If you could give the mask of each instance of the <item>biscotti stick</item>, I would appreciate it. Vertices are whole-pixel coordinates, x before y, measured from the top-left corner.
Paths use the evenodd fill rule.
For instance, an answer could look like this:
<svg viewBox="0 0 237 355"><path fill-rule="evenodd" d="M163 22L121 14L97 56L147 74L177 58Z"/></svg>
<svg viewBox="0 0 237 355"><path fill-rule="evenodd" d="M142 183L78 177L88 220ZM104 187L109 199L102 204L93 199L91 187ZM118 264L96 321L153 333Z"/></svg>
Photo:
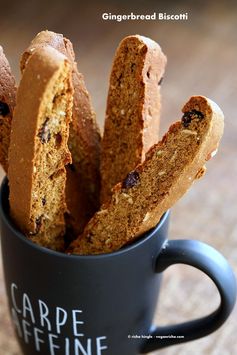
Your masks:
<svg viewBox="0 0 237 355"><path fill-rule="evenodd" d="M24 233L36 243L42 246L57 250L64 250L64 235L65 229L64 214L66 210L65 197L66 172L65 165L71 161L71 156L67 145L72 109L73 91L71 81L71 66L66 57L51 47L46 47L34 51L26 67L17 92L17 101L12 122L12 128L9 155L9 167L8 172L10 191L10 211L13 219L20 229Z"/></svg>
<svg viewBox="0 0 237 355"><path fill-rule="evenodd" d="M203 166L215 153L223 132L224 122L223 114L217 105L207 98L200 96L192 96L183 109L184 114L180 122L173 124L160 142L152 147L147 154L144 163L128 174L125 180L114 188L111 202L102 206L101 210L92 218L81 236L71 244L70 252L77 254L95 254L112 252L131 242L157 224L164 212L170 208L190 187L195 179L203 175Z"/></svg>
<svg viewBox="0 0 237 355"><path fill-rule="evenodd" d="M4 54L2 47L0 45L0 163L5 171L6 173L8 169L8 152L10 141L11 124L13 112L15 106L16 96L16 91L15 80L13 76L7 59Z"/></svg>
<svg viewBox="0 0 237 355"><path fill-rule="evenodd" d="M152 40L142 36L136 35L126 37L120 44L116 52L110 78L110 82L107 103L106 116L102 143L101 166L101 203L106 202L111 196L111 188L117 183L123 180L129 172L145 159L145 154L151 146L158 142L161 100L160 97L160 86L164 73L166 62L166 58L158 44Z"/></svg>
<svg viewBox="0 0 237 355"><path fill-rule="evenodd" d="M73 113L70 127L69 142L69 147L72 157L72 164L67 166L66 200L68 211L66 218L67 226L71 235L76 236L83 231L85 225L93 215L99 208L100 176L99 170L100 162L100 143L101 137L89 95L85 85L83 75L78 71L72 44L68 39L64 38L62 34L58 34L50 31L41 31L33 40L27 50L23 54L21 62L21 70L23 71L29 58L36 48L42 47L49 45L56 49L63 54L67 56L73 68L72 77L74 92Z"/></svg>

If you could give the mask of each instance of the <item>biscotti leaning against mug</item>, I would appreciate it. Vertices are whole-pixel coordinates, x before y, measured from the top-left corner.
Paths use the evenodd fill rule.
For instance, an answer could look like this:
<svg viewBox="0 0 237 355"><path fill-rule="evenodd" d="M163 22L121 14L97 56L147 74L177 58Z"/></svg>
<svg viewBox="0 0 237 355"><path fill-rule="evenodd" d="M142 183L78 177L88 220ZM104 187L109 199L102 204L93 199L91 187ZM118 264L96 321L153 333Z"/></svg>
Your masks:
<svg viewBox="0 0 237 355"><path fill-rule="evenodd" d="M13 117L10 142L8 176L9 180L11 216L21 231L38 244L56 250L63 250L65 229L64 215L66 211L65 194L66 174L65 165L71 162L71 157L67 144L69 132L69 124L71 120L73 92L71 81L71 66L66 57L51 47L45 47L35 51L28 62L17 92L17 102Z"/></svg>
<svg viewBox="0 0 237 355"><path fill-rule="evenodd" d="M144 233L157 225L161 217L190 187L195 179L199 178L205 173L205 164L216 152L223 133L224 123L224 116L219 107L212 101L202 96L193 96L184 106L182 119L171 126L161 141L150 149L143 164L138 165L136 169L128 174L124 181L114 187L113 194L110 202L103 205L90 221L82 234L70 245L69 252L77 254L96 254L112 252L135 240Z"/></svg>
<svg viewBox="0 0 237 355"><path fill-rule="evenodd" d="M37 48L43 48L46 46L50 46L66 56L72 67L72 83L74 91L73 98L72 120L70 126L68 144L72 159L72 163L67 165L66 196L67 212L65 216L66 220L67 237L70 239L76 236L83 231L84 227L93 215L99 208L100 180L100 143L101 139L99 127L96 121L96 116L91 103L91 99L86 87L83 75L79 72L72 43L61 34L46 30L38 33L29 46L24 52L21 59L21 70L23 73L29 59Z"/></svg>
<svg viewBox="0 0 237 355"><path fill-rule="evenodd" d="M161 84L164 74L167 59L158 43L146 37L137 35L133 35L124 38L117 48L110 77L110 81L108 95L101 154L101 204L110 199L112 194L111 190L113 186L124 179L129 172L145 160L145 155L151 146L158 142L159 136L159 129L161 106Z"/></svg>

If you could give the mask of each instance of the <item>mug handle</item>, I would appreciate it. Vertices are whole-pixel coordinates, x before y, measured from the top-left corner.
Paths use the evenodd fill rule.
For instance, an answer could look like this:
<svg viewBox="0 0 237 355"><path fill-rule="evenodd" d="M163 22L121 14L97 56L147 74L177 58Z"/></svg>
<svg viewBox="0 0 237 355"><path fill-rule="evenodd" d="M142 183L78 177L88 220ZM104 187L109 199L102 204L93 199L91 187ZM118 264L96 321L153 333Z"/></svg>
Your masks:
<svg viewBox="0 0 237 355"><path fill-rule="evenodd" d="M156 263L156 272L161 273L171 265L180 263L190 265L204 272L215 284L219 292L221 298L219 307L210 315L190 321L178 324L160 327L156 327L150 332L151 337L142 345L141 353L146 353L172 345L186 342L203 337L215 331L223 324L230 314L234 306L236 299L236 280L233 271L224 257L212 247L204 243L194 240L173 240L164 242L161 252L158 256Z"/></svg>

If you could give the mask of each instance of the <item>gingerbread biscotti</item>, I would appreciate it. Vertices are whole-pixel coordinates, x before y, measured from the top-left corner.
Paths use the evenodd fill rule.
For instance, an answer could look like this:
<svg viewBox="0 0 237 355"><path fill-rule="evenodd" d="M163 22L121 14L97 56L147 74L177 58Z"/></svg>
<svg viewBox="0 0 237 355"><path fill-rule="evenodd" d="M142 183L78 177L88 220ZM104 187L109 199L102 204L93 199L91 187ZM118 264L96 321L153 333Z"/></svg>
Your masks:
<svg viewBox="0 0 237 355"><path fill-rule="evenodd" d="M111 197L111 188L126 177L127 173L132 170L145 159L145 154L151 146L158 142L161 100L160 95L161 82L163 77L166 63L166 58L158 44L151 39L137 35L125 37L117 49L110 77L104 132L102 142L101 165L101 203L103 203Z"/></svg>
<svg viewBox="0 0 237 355"><path fill-rule="evenodd" d="M81 236L71 244L70 252L77 254L95 254L112 252L131 242L158 223L163 213L171 207L190 187L196 178L202 177L204 164L215 154L223 132L224 122L223 114L217 105L207 98L200 96L192 96L183 109L183 116L181 120L172 125L161 141L150 149L143 164L138 165L136 169L129 173L123 182L114 187L111 202L102 206L101 210L91 219Z"/></svg>
<svg viewBox="0 0 237 355"><path fill-rule="evenodd" d="M68 231L72 237L77 235L83 231L85 225L99 207L100 179L99 165L100 167L100 142L101 138L94 111L92 107L90 97L86 88L83 76L78 70L72 43L62 35L49 31L42 31L33 39L30 45L23 54L21 61L21 70L24 71L27 61L37 48L41 48L49 45L56 49L67 57L72 66L72 80L74 89L73 108L72 121L70 126L69 143L69 147L72 157L72 164L67 166L66 200L67 204L68 212L66 216Z"/></svg>
<svg viewBox="0 0 237 355"><path fill-rule="evenodd" d="M5 55L1 46L0 47L0 163L5 171L6 173L8 169L8 152L10 141L11 124L13 112L15 106L16 96L16 89L15 80L13 75L8 61Z"/></svg>
<svg viewBox="0 0 237 355"><path fill-rule="evenodd" d="M10 208L11 216L22 232L38 244L56 250L63 250L65 229L64 214L66 210L65 195L66 174L65 165L71 161L71 156L67 146L72 110L73 91L71 81L71 66L66 57L51 47L46 47L35 50L28 62L23 74L17 93L17 101L12 122L11 142L9 152L9 167L8 172L10 192Z"/></svg>

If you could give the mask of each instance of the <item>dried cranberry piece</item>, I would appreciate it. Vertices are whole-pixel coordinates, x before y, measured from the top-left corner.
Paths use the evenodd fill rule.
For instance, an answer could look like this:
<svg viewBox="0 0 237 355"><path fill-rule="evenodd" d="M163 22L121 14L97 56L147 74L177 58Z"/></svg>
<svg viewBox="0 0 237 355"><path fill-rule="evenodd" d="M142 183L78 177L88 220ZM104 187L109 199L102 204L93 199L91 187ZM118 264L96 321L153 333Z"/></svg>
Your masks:
<svg viewBox="0 0 237 355"><path fill-rule="evenodd" d="M10 110L9 111L9 106L5 103L0 101L0 115L4 117L8 114L9 114Z"/></svg>
<svg viewBox="0 0 237 355"><path fill-rule="evenodd" d="M118 76L118 84L120 87L122 79L123 78L123 74L120 74L119 78Z"/></svg>
<svg viewBox="0 0 237 355"><path fill-rule="evenodd" d="M201 120L202 119L204 118L204 114L201 112L196 110L192 110L188 112L185 112L181 120L182 123L184 127L188 127L192 120L196 118Z"/></svg>
<svg viewBox="0 0 237 355"><path fill-rule="evenodd" d="M51 133L48 127L48 124L49 118L47 118L41 127L39 131L38 136L43 144L46 143L48 143L51 138Z"/></svg>
<svg viewBox="0 0 237 355"><path fill-rule="evenodd" d="M161 78L158 83L158 87L159 86L162 84L164 77L161 77Z"/></svg>
<svg viewBox="0 0 237 355"><path fill-rule="evenodd" d="M57 133L55 137L55 142L57 147L59 148L62 142L62 137L60 133Z"/></svg>
<svg viewBox="0 0 237 355"><path fill-rule="evenodd" d="M122 188L129 188L133 187L138 184L140 177L139 178L139 173L137 171L134 171L130 172L124 180L122 184Z"/></svg>
<svg viewBox="0 0 237 355"><path fill-rule="evenodd" d="M133 73L135 70L136 65L137 64L133 63L131 65L131 72Z"/></svg>
<svg viewBox="0 0 237 355"><path fill-rule="evenodd" d="M43 215L39 216L39 217L35 219L35 227L36 225L35 234L37 234L39 232L42 225L42 221Z"/></svg>

